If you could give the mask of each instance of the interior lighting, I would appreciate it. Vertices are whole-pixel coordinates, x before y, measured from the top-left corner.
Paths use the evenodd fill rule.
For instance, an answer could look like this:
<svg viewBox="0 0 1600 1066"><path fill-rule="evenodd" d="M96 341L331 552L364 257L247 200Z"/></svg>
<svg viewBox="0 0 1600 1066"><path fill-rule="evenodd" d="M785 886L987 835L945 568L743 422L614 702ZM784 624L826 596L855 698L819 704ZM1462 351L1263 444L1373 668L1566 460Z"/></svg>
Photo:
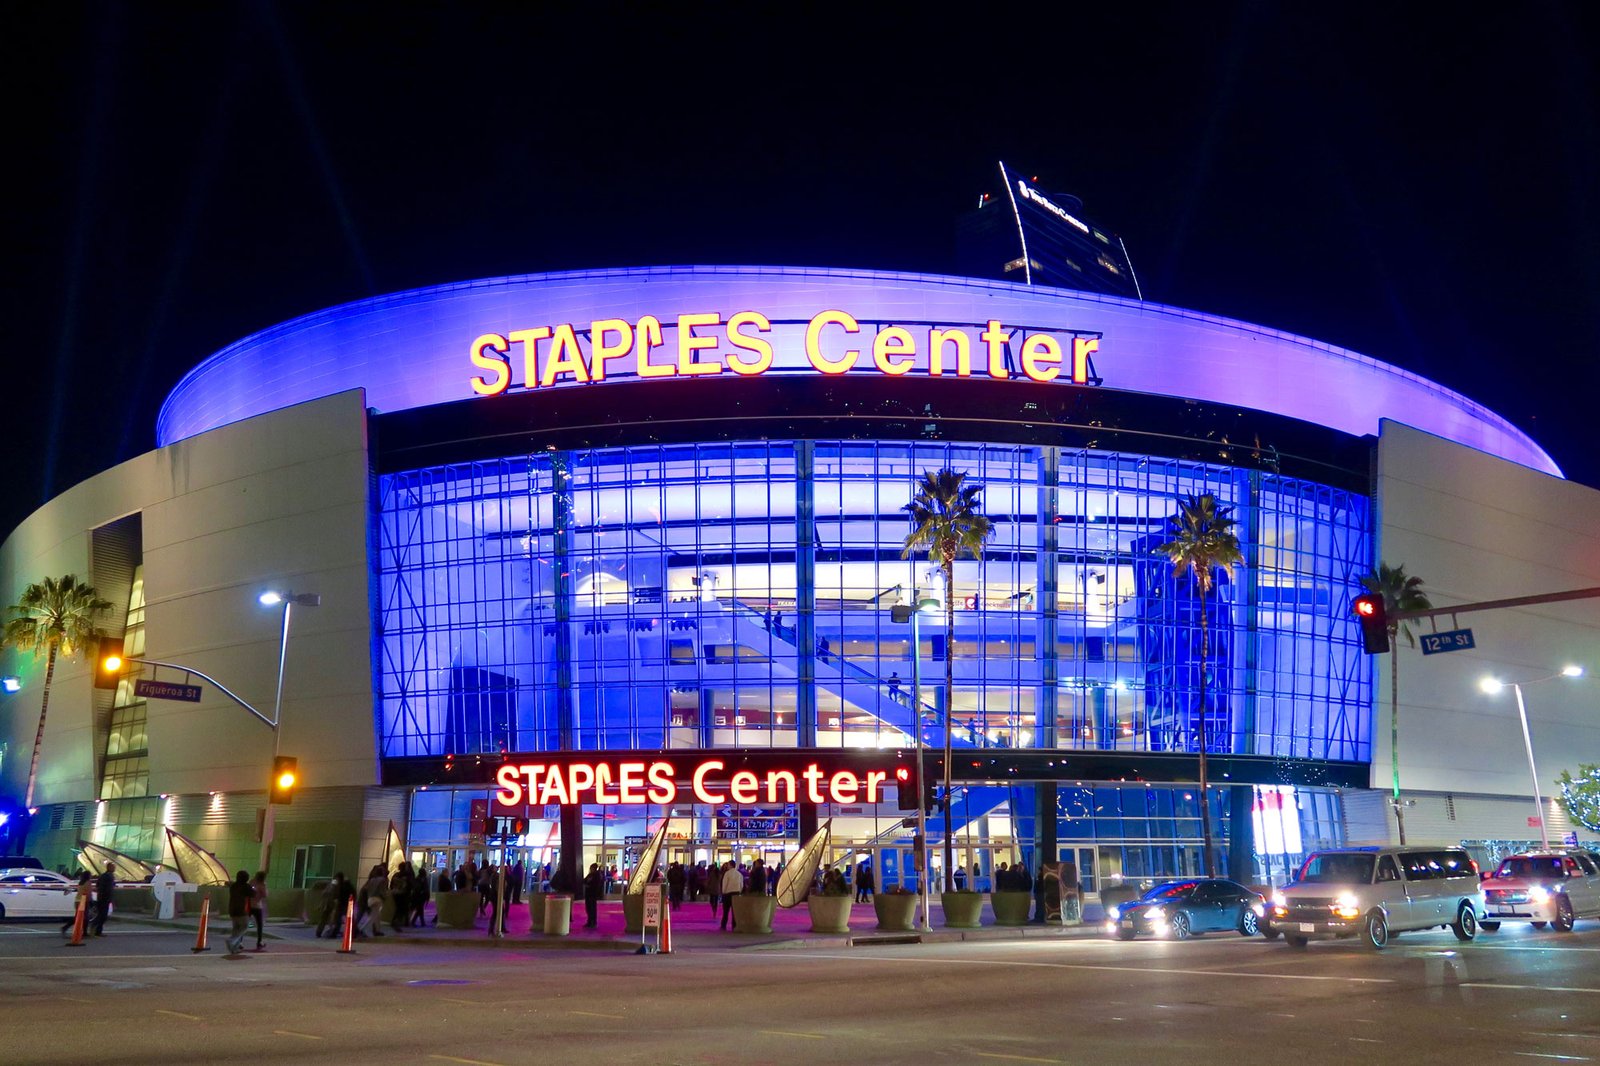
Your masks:
<svg viewBox="0 0 1600 1066"><path fill-rule="evenodd" d="M21 690L22 684L20 677L14 676L5 676L0 678L0 689L7 693L14 693Z"/></svg>

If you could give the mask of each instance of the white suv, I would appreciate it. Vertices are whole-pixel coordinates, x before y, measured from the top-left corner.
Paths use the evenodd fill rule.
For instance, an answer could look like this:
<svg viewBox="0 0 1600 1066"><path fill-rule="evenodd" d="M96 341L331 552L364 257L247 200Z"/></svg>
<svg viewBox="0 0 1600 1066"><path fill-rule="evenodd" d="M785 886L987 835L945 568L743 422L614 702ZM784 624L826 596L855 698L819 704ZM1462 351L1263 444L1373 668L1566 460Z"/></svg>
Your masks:
<svg viewBox="0 0 1600 1066"><path fill-rule="evenodd" d="M1283 934L1289 947L1303 949L1309 940L1359 936L1374 951L1386 948L1391 932L1449 926L1460 941L1472 941L1485 914L1485 899L1474 860L1461 848L1389 847L1340 849L1313 853L1304 863L1295 881L1274 893L1271 928Z"/></svg>
<svg viewBox="0 0 1600 1066"><path fill-rule="evenodd" d="M1527 919L1536 928L1544 928L1547 923L1559 931L1571 931L1575 918L1600 916L1600 858L1591 853L1569 850L1525 853L1506 857L1495 872L1483 882L1489 915L1481 924L1485 930L1495 931L1505 919Z"/></svg>

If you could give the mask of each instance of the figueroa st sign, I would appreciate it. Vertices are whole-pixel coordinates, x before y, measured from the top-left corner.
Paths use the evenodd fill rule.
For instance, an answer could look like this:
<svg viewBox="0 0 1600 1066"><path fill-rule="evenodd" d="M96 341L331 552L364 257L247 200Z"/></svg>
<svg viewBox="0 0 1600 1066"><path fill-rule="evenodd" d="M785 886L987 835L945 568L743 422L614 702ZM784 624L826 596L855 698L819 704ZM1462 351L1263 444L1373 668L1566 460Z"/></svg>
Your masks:
<svg viewBox="0 0 1600 1066"><path fill-rule="evenodd" d="M766 806L798 803L877 804L882 797L884 784L892 779L893 771L837 769L830 771L813 762L797 769L771 768L759 772L742 768L729 773L723 759L707 759L688 767L664 760L594 760L590 761L506 763L496 773L495 803L504 806L592 803L668 805L681 799L700 803ZM687 789L679 781L687 777Z"/></svg>
<svg viewBox="0 0 1600 1066"><path fill-rule="evenodd" d="M515 380L528 389L603 382L610 377L652 378L713 376L725 373L755 377L773 370L807 369L831 376L860 369L897 377L917 370L930 376L1010 378L1016 375L1035 382L1096 383L1090 357L1099 350L1099 334L1070 330L1028 330L990 320L981 327L944 324L877 324L867 337L861 321L844 310L821 310L806 321L776 321L758 311L685 313L665 322L649 314L633 322L618 318L591 321L586 328L568 323L482 334L472 341L468 355L476 373L469 380L474 394L488 397L506 392ZM779 342L802 348L805 362L778 359Z"/></svg>

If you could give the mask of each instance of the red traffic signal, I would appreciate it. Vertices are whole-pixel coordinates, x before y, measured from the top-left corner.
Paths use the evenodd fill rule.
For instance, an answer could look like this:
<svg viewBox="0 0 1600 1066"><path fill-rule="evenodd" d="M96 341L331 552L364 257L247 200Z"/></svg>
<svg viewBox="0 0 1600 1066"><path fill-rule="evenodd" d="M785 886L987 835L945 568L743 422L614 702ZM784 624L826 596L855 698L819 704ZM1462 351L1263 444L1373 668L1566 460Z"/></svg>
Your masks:
<svg viewBox="0 0 1600 1066"><path fill-rule="evenodd" d="M1352 611L1356 616L1361 627L1364 650L1371 655L1390 651L1389 626L1385 602L1381 594L1369 593L1358 597L1352 602Z"/></svg>

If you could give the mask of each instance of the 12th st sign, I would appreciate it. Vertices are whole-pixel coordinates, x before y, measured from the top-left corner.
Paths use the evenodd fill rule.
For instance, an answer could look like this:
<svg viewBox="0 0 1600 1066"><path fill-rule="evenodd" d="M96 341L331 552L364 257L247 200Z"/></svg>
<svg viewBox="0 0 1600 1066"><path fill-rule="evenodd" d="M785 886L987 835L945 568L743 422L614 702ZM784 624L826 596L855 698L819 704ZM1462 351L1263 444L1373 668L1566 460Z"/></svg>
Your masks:
<svg viewBox="0 0 1600 1066"><path fill-rule="evenodd" d="M171 683L145 679L136 679L134 689L135 695L142 698L168 700L197 703L201 701L203 692L201 686Z"/></svg>

